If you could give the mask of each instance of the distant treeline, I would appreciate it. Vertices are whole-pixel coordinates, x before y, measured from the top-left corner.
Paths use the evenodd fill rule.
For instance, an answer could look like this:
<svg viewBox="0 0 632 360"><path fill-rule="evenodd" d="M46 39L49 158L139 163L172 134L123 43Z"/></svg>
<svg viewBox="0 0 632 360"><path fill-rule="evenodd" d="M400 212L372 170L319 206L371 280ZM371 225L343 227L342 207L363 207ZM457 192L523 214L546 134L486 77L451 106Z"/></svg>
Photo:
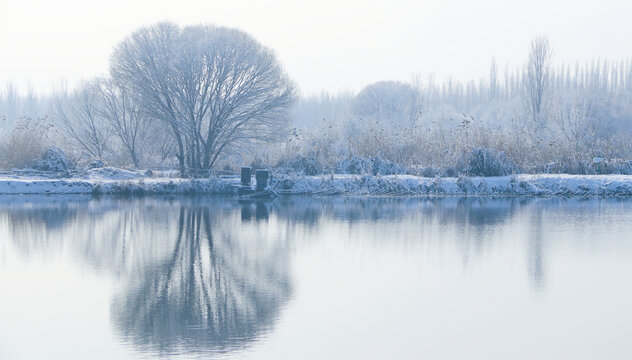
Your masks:
<svg viewBox="0 0 632 360"><path fill-rule="evenodd" d="M214 95L200 90L201 81L192 87L184 80L165 85L163 91L173 91L173 96L156 100L144 88L160 87L161 81L145 86L151 78L138 81L130 70L124 77L113 69L113 78L85 84L71 92L61 91L53 96L36 96L32 91L25 94L9 84L0 94L0 114L4 115L1 157L5 168L24 166L40 149L31 149L27 156L11 159L5 156L20 136L27 138L37 132L38 145L58 145L80 164L96 159L118 166L144 167L168 164L185 167L235 168L245 163L306 173L369 172L370 162L396 164L396 172L417 173L432 176L475 172L469 164L473 161L501 162L493 173L530 172L585 173L632 171L632 122L632 61L599 59L586 64L555 64L553 47L545 37L533 38L524 66L516 69L502 68L492 59L488 76L477 81L461 82L453 80L438 82L431 76L412 75L410 82L382 81L369 85L356 94L351 92L302 97L293 103L291 83L282 80L266 94L278 94L279 88L289 92L281 98L278 107L269 113L253 112L245 117L238 111L226 118L235 125L248 117L250 124L238 136L213 140L208 137L212 132ZM129 90L140 114L148 118L139 131L137 149L131 149L124 129L116 130L116 111L95 110L93 121L80 114L99 102L91 98L121 97L121 89ZM240 37L225 37L208 46L229 49L239 45ZM209 79L217 80L220 68L204 59L206 74L216 72ZM230 59L235 64L252 63L252 55ZM170 114L165 105L171 101L181 107ZM130 46L139 44L130 40L152 27L138 31L126 40ZM363 164L360 169L345 169L348 163ZM205 108L208 114L198 115Z"/></svg>

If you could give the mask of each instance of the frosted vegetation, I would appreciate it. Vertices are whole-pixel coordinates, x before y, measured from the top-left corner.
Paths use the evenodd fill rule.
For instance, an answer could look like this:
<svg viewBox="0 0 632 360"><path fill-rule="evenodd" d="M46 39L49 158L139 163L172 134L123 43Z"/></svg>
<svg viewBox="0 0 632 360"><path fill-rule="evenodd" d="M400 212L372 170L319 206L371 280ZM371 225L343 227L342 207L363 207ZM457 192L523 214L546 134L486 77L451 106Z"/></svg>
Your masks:
<svg viewBox="0 0 632 360"><path fill-rule="evenodd" d="M121 42L112 53L110 77L86 81L71 91L62 88L50 96L37 96L34 90L21 91L9 83L0 93L0 167L69 170L111 166L138 169L165 167L174 169L187 176L199 175L201 169L237 170L242 165L273 169L277 177L311 176L337 174L372 175L416 175L425 177L500 176L518 174L632 174L632 61L598 59L586 64L556 64L553 47L545 37L535 38L525 49L525 65L516 69L502 68L492 59L488 76L477 81L435 81L432 76L413 75L409 82L383 81L368 85L362 91L301 97L272 51L238 30L208 26L181 27L165 23L139 29ZM49 164L45 159L58 159Z"/></svg>
<svg viewBox="0 0 632 360"><path fill-rule="evenodd" d="M269 186L279 194L320 195L406 195L425 196L450 195L465 196L469 195L500 196L512 195L523 196L607 196L632 197L632 177L623 175L519 175L488 177L474 177L464 176L445 178L430 178L408 175L322 175L316 176L280 174L274 177ZM0 194L113 194L134 195L157 194L211 194L238 195L240 186L239 178L231 177L190 178L170 178L159 174L108 167L83 170L76 177L61 179L29 178L22 176L0 177Z"/></svg>

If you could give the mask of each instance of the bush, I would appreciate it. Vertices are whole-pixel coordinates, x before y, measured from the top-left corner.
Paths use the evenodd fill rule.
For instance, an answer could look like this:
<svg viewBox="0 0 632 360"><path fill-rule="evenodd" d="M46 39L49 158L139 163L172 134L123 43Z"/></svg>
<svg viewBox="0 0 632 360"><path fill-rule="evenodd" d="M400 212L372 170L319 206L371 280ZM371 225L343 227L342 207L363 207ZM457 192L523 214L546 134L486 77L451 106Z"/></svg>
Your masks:
<svg viewBox="0 0 632 360"><path fill-rule="evenodd" d="M372 168L372 175L388 175L407 174L409 170L404 166L385 159L379 156L371 158Z"/></svg>
<svg viewBox="0 0 632 360"><path fill-rule="evenodd" d="M96 159L91 161L90 161L86 167L88 169L103 168L107 166L102 160Z"/></svg>
<svg viewBox="0 0 632 360"><path fill-rule="evenodd" d="M368 174L372 172L372 162L368 159L360 157L354 157L349 159L343 159L337 162L335 166L335 173L342 174L350 174L361 175Z"/></svg>
<svg viewBox="0 0 632 360"><path fill-rule="evenodd" d="M506 156L504 152L500 152L494 149L480 148L474 148L468 153L463 172L470 176L503 176L511 174L517 170L515 164Z"/></svg>
<svg viewBox="0 0 632 360"><path fill-rule="evenodd" d="M8 168L23 168L29 166L40 159L46 148L52 144L50 136L55 133L54 125L46 118L33 119L28 117L20 119L10 134L5 138L0 146L0 166Z"/></svg>
<svg viewBox="0 0 632 360"><path fill-rule="evenodd" d="M365 175L369 174L374 175L386 175L405 174L409 173L408 168L399 164L386 160L379 156L370 158L354 157L350 159L344 159L338 162L334 168L335 172L341 174L348 174Z"/></svg>
<svg viewBox="0 0 632 360"><path fill-rule="evenodd" d="M309 156L297 155L289 159L283 160L278 164L278 167L284 169L293 171L297 173L310 176L314 175L323 174L323 167L315 156Z"/></svg>
<svg viewBox="0 0 632 360"><path fill-rule="evenodd" d="M31 163L30 167L36 170L44 171L61 172L68 171L73 167L71 162L67 158L64 152L60 148L56 147L48 147L42 156L41 160Z"/></svg>
<svg viewBox="0 0 632 360"><path fill-rule="evenodd" d="M429 178L433 178L440 174L441 173L439 169L434 168L430 166L428 167L426 167L422 168L421 172L421 176Z"/></svg>
<svg viewBox="0 0 632 360"><path fill-rule="evenodd" d="M619 174L626 175L632 175L632 161L627 161L619 159L612 159L614 160L607 161L604 166L602 173Z"/></svg>
<svg viewBox="0 0 632 360"><path fill-rule="evenodd" d="M558 174L565 174L580 175L595 174L595 170L592 168L591 163L570 158L563 158L558 161L536 166L531 169L533 173Z"/></svg>

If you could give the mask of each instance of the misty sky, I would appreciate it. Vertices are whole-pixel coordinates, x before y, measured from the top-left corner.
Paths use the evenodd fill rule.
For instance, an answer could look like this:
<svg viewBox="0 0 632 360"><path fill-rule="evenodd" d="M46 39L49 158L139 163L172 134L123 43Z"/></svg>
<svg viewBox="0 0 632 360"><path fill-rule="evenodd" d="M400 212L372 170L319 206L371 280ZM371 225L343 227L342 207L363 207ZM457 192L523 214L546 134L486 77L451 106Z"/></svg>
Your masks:
<svg viewBox="0 0 632 360"><path fill-rule="evenodd" d="M526 56L530 39L539 34L547 34L555 47L555 60L573 63L603 57L615 59L632 58L630 38L632 34L632 1L612 0L575 0L571 1L537 0L514 2L505 0L449 1L366 1L322 0L316 1L262 0L204 1L113 0L103 1L71 0L0 0L0 84L10 80L24 88L29 82L37 92L47 92L64 78L71 87L78 79L107 74L109 54L119 41L139 26L167 20L182 24L209 23L242 29L275 50L290 76L296 81L304 95L325 91L358 90L370 83L380 80L409 80L413 73L434 74L437 79L452 77L460 80L477 79L487 74L491 58L495 56L502 72L506 63L512 68L521 64Z"/></svg>

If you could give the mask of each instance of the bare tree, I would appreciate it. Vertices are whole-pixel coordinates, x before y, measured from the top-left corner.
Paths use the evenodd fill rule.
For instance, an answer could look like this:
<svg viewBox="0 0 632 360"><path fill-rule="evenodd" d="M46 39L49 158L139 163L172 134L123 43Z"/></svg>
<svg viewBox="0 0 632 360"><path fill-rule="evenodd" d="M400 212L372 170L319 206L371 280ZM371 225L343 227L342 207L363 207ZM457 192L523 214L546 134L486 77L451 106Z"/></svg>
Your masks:
<svg viewBox="0 0 632 360"><path fill-rule="evenodd" d="M152 161L152 163L156 163L161 165L165 163L168 159L172 159L176 154L176 144L174 138L167 127L161 126L157 126L161 123L152 121L145 136L142 140L145 161Z"/></svg>
<svg viewBox="0 0 632 360"><path fill-rule="evenodd" d="M272 51L241 31L221 27L207 26L192 26L181 28L171 23L163 23L138 30L122 42L116 49L112 57L111 72L114 79L140 94L148 114L169 126L177 145L177 156L183 173L186 167L207 169L212 167L220 156L237 147L256 141L272 141L283 135L288 120L287 111L295 98L295 88L284 72Z"/></svg>
<svg viewBox="0 0 632 360"><path fill-rule="evenodd" d="M577 148L584 146L588 147L592 144L596 143L598 138L607 139L614 135L615 129L612 124L612 120L608 117L603 108L608 106L599 97L584 90L580 91L570 91L562 96L557 96L552 103L551 110L551 117L557 126L561 134L565 140Z"/></svg>
<svg viewBox="0 0 632 360"><path fill-rule="evenodd" d="M64 134L68 137L69 143L73 144L78 150L92 158L103 159L108 149L109 142L110 128L99 114L99 86L97 81L82 83L75 91L70 94L65 94L58 97L55 103L55 117L61 124Z"/></svg>
<svg viewBox="0 0 632 360"><path fill-rule="evenodd" d="M497 96L498 90L498 69L497 64L495 58L492 58L490 66L489 77L489 95L491 100L495 100Z"/></svg>
<svg viewBox="0 0 632 360"><path fill-rule="evenodd" d="M523 75L523 79L525 94L525 98L530 116L536 129L541 130L544 124L542 117L546 104L546 94L550 88L551 65L553 54L553 49L547 37L537 37L532 40L528 60Z"/></svg>
<svg viewBox="0 0 632 360"><path fill-rule="evenodd" d="M149 131L150 121L143 110L140 100L137 95L127 88L117 85L113 80L104 80L99 82L97 89L99 97L99 105L97 111L109 125L114 133L120 141L124 149L128 154L133 164L136 168L140 168L144 154L143 147L143 140L148 137Z"/></svg>

